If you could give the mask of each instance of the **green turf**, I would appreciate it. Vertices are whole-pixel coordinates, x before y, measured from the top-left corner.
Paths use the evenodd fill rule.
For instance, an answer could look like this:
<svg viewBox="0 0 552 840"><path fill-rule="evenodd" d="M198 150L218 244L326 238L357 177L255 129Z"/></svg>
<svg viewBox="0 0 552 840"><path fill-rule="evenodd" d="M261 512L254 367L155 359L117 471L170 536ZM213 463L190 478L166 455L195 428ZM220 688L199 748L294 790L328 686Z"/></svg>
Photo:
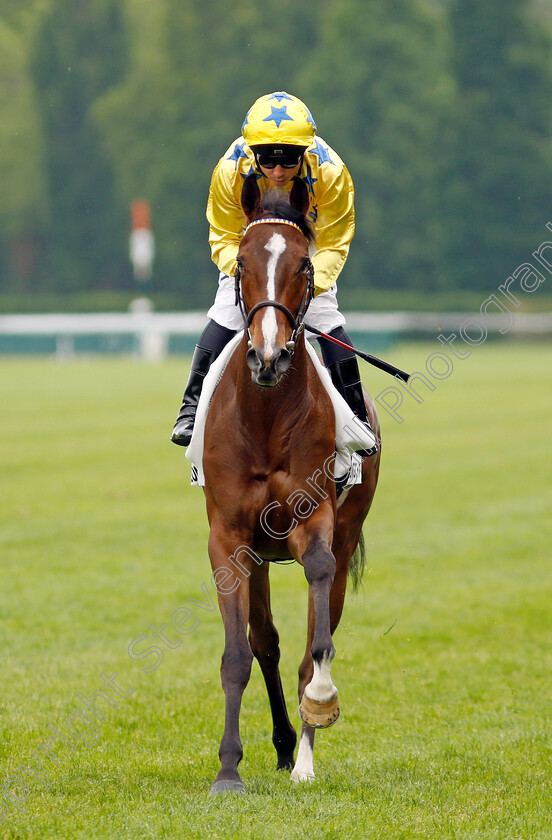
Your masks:
<svg viewBox="0 0 552 840"><path fill-rule="evenodd" d="M187 370L176 360L152 367L122 360L80 361L63 364L45 360L1 360L0 509L1 582L0 739L1 837L5 840L77 838L245 838L330 840L334 838L536 840L552 837L551 752L550 748L552 637L550 369L552 346L510 344L478 347L420 404L405 395L400 425L382 411L384 451L380 486L365 531L368 555L363 588L349 599L338 631L333 676L340 691L342 718L335 727L316 736L314 785L292 785L287 774L276 773L268 705L257 666L245 694L242 715L244 797L207 797L218 768L217 754L223 718L223 697L218 678L223 633L218 613L196 608L199 626L148 675L126 654L129 641L166 622L188 597L203 599L202 584L209 580L203 491L189 487L189 466L182 451L167 442ZM66 720L84 705L77 692L90 697L114 671L122 691L134 690L113 708L104 703L105 719L70 753L62 743L51 747L59 763L42 754L49 784L27 775L28 796L22 812L7 796L24 797L24 788L7 778L21 765L33 765L33 754L50 736L49 724L66 732ZM296 672L304 647L306 586L299 566L273 569L274 610L281 637L283 684L296 723ZM410 345L387 354L400 367L422 370L435 345ZM366 365L362 377L375 396L394 381Z"/></svg>

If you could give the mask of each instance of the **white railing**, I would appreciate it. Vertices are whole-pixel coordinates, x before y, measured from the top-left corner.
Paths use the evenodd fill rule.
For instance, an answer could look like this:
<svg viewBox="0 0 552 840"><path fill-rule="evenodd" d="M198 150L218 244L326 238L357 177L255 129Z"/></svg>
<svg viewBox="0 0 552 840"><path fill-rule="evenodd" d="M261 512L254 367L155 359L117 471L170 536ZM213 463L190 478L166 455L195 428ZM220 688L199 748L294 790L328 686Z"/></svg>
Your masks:
<svg viewBox="0 0 552 840"><path fill-rule="evenodd" d="M171 336L189 336L191 340L199 335L207 322L206 314L197 312L160 313L143 311L139 310L125 313L69 314L20 314L0 315L0 338L5 346L8 336L30 337L45 336L54 337L55 355L64 358L75 354L75 340L81 336L132 336L133 354L151 362L166 357ZM486 332L518 337L533 336L552 336L552 312L538 314L518 313L488 314L484 316L472 313L441 313L390 312L370 313L356 312L345 314L348 332L387 336L396 339L404 335L416 335L434 338L440 333L458 332L462 327L474 329L475 322L483 323Z"/></svg>
<svg viewBox="0 0 552 840"><path fill-rule="evenodd" d="M75 354L75 338L82 336L134 336L135 354L147 360L153 361L166 357L170 335L181 335L198 336L207 322L206 315L199 313L173 313L129 312L130 313L56 314L0 315L0 336L49 336L55 338L56 356L67 357Z"/></svg>

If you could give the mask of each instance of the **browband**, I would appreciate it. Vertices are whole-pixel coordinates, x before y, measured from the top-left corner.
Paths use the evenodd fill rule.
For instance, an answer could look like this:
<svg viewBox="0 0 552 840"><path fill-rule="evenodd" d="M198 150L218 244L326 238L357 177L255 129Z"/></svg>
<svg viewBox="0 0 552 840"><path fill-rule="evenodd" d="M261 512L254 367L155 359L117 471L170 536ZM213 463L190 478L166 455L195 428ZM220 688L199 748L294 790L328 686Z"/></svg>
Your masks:
<svg viewBox="0 0 552 840"><path fill-rule="evenodd" d="M256 225L263 224L284 224L296 228L304 237L304 233L298 225L292 221L286 219L278 218L263 218L250 222L244 230L244 236L250 228Z"/></svg>

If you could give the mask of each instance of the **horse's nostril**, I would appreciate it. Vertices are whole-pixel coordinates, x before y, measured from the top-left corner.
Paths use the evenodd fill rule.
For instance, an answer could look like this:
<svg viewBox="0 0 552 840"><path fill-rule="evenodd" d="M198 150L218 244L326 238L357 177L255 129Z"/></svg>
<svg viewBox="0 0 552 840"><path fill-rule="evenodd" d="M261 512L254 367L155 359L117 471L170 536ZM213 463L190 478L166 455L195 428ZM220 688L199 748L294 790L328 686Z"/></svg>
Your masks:
<svg viewBox="0 0 552 840"><path fill-rule="evenodd" d="M291 362L291 356L290 352L286 349L282 349L279 354L275 362L275 369L277 373L281 375L285 373L289 369Z"/></svg>
<svg viewBox="0 0 552 840"><path fill-rule="evenodd" d="M262 368L262 363L255 349L252 348L247 352L246 357L247 365L252 372L257 372Z"/></svg>

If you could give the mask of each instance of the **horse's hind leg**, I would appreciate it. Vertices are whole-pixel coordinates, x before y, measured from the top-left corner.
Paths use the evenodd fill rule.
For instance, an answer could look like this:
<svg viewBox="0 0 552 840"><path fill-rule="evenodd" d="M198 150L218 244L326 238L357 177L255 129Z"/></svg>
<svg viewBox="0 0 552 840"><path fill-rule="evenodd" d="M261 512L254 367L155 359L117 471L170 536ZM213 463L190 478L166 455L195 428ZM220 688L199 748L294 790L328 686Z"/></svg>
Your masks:
<svg viewBox="0 0 552 840"><path fill-rule="evenodd" d="M280 656L278 633L274 625L270 607L269 564L265 562L260 566L254 566L250 580L250 631L249 640L252 651L258 661L266 684L273 721L273 741L277 754L277 769L291 769L293 765L293 755L296 742L296 734L288 716L278 667Z"/></svg>
<svg viewBox="0 0 552 840"><path fill-rule="evenodd" d="M316 729L303 723L301 734L297 758L294 768L291 774L291 779L295 782L310 781L314 781L315 777L313 762L313 751Z"/></svg>

